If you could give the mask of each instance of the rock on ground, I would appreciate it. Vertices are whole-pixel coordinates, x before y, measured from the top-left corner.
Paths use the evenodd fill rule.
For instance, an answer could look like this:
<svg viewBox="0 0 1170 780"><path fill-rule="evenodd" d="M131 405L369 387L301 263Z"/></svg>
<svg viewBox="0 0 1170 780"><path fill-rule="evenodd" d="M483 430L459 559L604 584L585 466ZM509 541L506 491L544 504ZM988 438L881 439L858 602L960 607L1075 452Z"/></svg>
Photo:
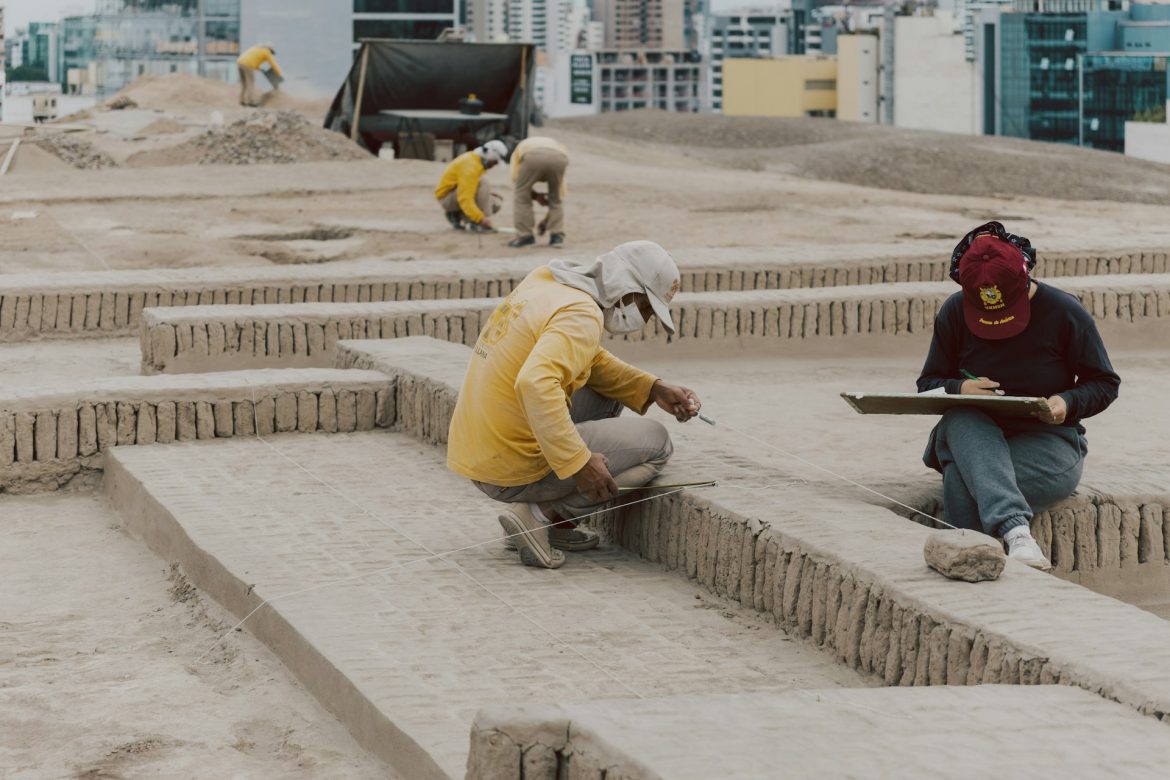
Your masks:
<svg viewBox="0 0 1170 780"><path fill-rule="evenodd" d="M924 557L929 566L948 578L974 582L998 579L1006 564L1006 557L999 542L985 534L973 531L936 530L928 536L924 549Z"/></svg>

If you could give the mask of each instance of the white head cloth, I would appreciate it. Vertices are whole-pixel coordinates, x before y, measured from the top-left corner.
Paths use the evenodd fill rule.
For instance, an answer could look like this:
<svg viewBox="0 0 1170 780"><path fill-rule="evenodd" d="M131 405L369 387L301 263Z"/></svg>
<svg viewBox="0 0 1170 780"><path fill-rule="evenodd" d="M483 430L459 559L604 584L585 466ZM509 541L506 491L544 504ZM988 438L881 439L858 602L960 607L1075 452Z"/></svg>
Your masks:
<svg viewBox="0 0 1170 780"><path fill-rule="evenodd" d="M669 310L669 304L678 289L680 277L676 263L666 250L654 242L642 240L623 243L613 250L590 261L577 261L566 259L557 259L550 262L549 267L555 279L568 286L584 291L594 298L603 310L614 306L620 298L630 293L645 293L649 298L655 313L668 330L674 332L674 325Z"/></svg>

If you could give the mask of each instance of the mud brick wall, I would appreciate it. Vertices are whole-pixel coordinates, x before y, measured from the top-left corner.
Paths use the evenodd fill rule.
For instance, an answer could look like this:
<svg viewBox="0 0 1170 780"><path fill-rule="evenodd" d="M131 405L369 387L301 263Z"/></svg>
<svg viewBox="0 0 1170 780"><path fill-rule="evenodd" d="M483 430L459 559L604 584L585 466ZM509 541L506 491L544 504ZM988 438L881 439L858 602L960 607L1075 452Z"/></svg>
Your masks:
<svg viewBox="0 0 1170 780"><path fill-rule="evenodd" d="M898 522L887 510L857 502L803 495L800 516L784 508L784 488L750 494L718 487L705 494L682 492L594 517L593 525L611 540L642 557L697 582L714 593L771 617L788 635L806 639L851 668L891 685L1072 684L1160 718L1170 711L1170 679L1159 659L1170 639L1170 625L1153 616L1054 577L1017 567L987 587L951 582L928 571L921 557L925 531L911 523ZM468 352L455 345L413 339L345 346L351 362L360 362L397 375L413 374L418 398L439 397L445 401L400 406L396 426L402 430L424 432L424 440L441 443L460 381L455 366L466 363ZM675 454L683 469L709 474L712 464L699 462L703 453ZM1125 648L1095 642L1094 635L1124 636ZM415 421L408 418L421 414L435 419ZM1083 627L1095 626L1087 637Z"/></svg>
<svg viewBox="0 0 1170 780"><path fill-rule="evenodd" d="M146 310L140 334L144 373L238 370L261 367L331 366L338 340L353 338L378 339L420 335L472 346L498 299L472 299L369 303L201 307ZM640 333L621 338L634 341L733 341L753 339L808 340L864 336L881 337L929 334L940 306L957 288L948 281L787 290L764 290L680 295L671 306L677 330L672 337L656 318ZM1058 286L1079 297L1099 322L1125 326L1170 321L1170 273L1160 275L1069 278Z"/></svg>
<svg viewBox="0 0 1170 780"><path fill-rule="evenodd" d="M329 302L348 303L500 297L510 292L538 261L527 258L507 258L465 264L446 261L357 261L318 266L230 269L182 269L0 275L0 342L45 338L106 337L133 333L140 323L143 309L162 307ZM946 254L905 257L791 259L778 249L774 258L742 258L716 250L693 250L680 253L681 289L685 292L749 291L945 280L948 264ZM1036 272L1042 278L1111 274L1168 273L1166 252L1131 250L1111 253L1099 252L1041 254ZM721 255L717 258L703 260L704 255Z"/></svg>
<svg viewBox="0 0 1170 780"><path fill-rule="evenodd" d="M375 372L320 369L279 372L260 371L174 377L134 377L96 382L79 389L59 392L34 391L0 396L0 492L26 492L55 489L82 473L102 469L102 454L113 447L288 432L344 432L389 426L394 418L392 389L386 376Z"/></svg>
<svg viewBox="0 0 1170 780"><path fill-rule="evenodd" d="M235 306L148 310L144 316L140 333L144 373L214 371L263 367L304 367L332 365L340 339L375 339L423 336L472 346L499 299L493 299L443 300L356 304L298 304L256 307Z"/></svg>
<svg viewBox="0 0 1170 780"><path fill-rule="evenodd" d="M1109 593L1130 586L1163 588L1170 584L1170 482L1165 473L1149 468L1126 467L1120 481L1107 464L1100 464L1071 497L1036 515L1031 522L1031 530L1041 548L1053 564L1055 574ZM893 495L924 514L944 519L940 481L931 479L906 490L894 490ZM924 515L900 512L923 525L934 526L933 521Z"/></svg>
<svg viewBox="0 0 1170 780"><path fill-rule="evenodd" d="M527 274L529 261L480 265L441 272L439 264L369 261L327 266L244 269L199 269L126 271L80 274L27 274L0 276L0 342L47 338L105 337L131 334L140 326L143 309L216 305L255 305L288 303L397 301L495 297L506 295Z"/></svg>

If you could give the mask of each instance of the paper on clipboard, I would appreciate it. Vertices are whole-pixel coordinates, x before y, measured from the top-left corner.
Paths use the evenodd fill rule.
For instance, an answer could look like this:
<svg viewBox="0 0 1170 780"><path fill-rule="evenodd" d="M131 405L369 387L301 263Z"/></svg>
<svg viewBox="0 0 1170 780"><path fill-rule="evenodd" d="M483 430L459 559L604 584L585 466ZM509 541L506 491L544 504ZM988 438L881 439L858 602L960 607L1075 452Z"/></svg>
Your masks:
<svg viewBox="0 0 1170 780"><path fill-rule="evenodd" d="M901 414L940 415L957 406L969 406L981 409L992 416L1029 418L1048 409L1047 399L1034 397L995 396L921 393L884 393L842 392L841 397L860 414Z"/></svg>

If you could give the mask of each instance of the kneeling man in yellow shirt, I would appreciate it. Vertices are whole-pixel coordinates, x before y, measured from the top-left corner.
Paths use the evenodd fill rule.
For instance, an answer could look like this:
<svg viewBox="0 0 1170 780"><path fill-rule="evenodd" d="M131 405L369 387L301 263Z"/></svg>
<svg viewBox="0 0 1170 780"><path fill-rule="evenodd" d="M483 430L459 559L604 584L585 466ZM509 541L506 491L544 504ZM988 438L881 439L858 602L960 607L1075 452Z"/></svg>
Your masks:
<svg viewBox="0 0 1170 780"><path fill-rule="evenodd" d="M672 441L663 425L653 419L618 419L624 405L642 416L653 402L683 423L700 413L700 401L692 390L665 382L622 361L601 346L603 331L616 334L640 331L654 315L671 334L675 330L668 305L680 286L680 274L672 257L660 246L647 240L626 243L592 261L556 260L531 272L496 309L478 338L451 422L448 445L448 468L468 478L489 497L510 504L497 518L527 565L555 569L564 564L563 550L580 551L598 546L597 533L577 527L573 520L595 511L617 496L619 487L639 487L654 479L673 453Z"/></svg>

